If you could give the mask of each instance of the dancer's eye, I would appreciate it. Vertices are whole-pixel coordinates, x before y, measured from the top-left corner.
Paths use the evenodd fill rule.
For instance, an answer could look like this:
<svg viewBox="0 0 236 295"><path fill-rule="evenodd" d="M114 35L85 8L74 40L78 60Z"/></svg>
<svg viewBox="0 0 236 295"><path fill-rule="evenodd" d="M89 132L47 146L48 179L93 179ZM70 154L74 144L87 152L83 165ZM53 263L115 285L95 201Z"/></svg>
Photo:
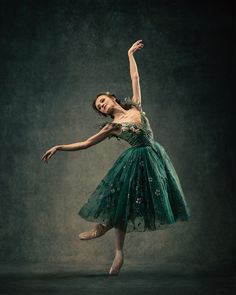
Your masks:
<svg viewBox="0 0 236 295"><path fill-rule="evenodd" d="M99 111L101 108L99 105L98 107ZM101 99L100 102L104 101L104 99Z"/></svg>

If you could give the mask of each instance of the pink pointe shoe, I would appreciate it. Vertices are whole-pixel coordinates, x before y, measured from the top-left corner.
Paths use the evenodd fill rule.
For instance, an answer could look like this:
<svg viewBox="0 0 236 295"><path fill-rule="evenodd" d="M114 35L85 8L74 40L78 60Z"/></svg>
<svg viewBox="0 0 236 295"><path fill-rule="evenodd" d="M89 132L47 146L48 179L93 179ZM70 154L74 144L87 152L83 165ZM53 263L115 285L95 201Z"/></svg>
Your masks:
<svg viewBox="0 0 236 295"><path fill-rule="evenodd" d="M96 238L97 238L103 235L109 230L113 227L109 226L108 226L101 224L99 224L95 226L95 228L83 233L79 234L79 238L82 240L90 240Z"/></svg>
<svg viewBox="0 0 236 295"><path fill-rule="evenodd" d="M118 275L122 266L124 262L124 259L123 254L121 255L116 255L116 256L111 267L109 271L109 275Z"/></svg>

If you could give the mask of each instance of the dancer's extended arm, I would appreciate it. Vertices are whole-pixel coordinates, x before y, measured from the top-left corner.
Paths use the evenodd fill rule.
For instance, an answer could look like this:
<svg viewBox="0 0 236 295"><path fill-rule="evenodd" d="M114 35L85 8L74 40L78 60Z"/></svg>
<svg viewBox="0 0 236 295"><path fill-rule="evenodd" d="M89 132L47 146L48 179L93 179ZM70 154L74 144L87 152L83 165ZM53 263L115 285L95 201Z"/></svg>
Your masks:
<svg viewBox="0 0 236 295"><path fill-rule="evenodd" d="M57 145L53 147L45 152L41 159L47 163L48 160L58 151L74 151L84 149L86 149L102 141L109 136L117 134L116 133L116 129L118 128L111 124L109 123L102 128L99 132L83 141L70 144L62 145Z"/></svg>
<svg viewBox="0 0 236 295"><path fill-rule="evenodd" d="M132 90L133 92L132 101L136 103L141 105L141 97L140 80L137 65L133 54L137 49L141 49L143 46L143 44L139 42L143 41L142 40L138 40L140 41L135 42L128 51L129 62L130 66L130 75L132 82Z"/></svg>
<svg viewBox="0 0 236 295"><path fill-rule="evenodd" d="M57 145L57 150L62 151L74 151L84 149L86 149L96 144L97 144L105 139L109 136L113 135L115 133L113 133L114 131L111 124L107 124L97 133L93 135L85 140L84 141L71 144L63 145Z"/></svg>

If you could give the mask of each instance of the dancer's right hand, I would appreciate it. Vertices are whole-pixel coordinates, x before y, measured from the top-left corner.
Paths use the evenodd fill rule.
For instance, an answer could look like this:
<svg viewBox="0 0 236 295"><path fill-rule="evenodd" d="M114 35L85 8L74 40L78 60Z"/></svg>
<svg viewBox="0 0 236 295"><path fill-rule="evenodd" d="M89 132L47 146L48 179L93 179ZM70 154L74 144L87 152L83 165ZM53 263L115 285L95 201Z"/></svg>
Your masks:
<svg viewBox="0 0 236 295"><path fill-rule="evenodd" d="M56 146L53 147L45 152L41 159L42 160L46 163L48 163L48 161L58 150Z"/></svg>

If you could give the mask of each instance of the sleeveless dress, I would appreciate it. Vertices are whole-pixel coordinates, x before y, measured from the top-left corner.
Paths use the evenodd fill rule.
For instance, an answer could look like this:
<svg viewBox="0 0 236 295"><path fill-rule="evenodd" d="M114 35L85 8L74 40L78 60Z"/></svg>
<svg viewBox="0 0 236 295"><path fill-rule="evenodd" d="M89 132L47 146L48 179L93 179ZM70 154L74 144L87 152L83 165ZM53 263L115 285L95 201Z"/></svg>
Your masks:
<svg viewBox="0 0 236 295"><path fill-rule="evenodd" d="M93 193L89 196L87 201L78 212L79 216L90 222L100 223L121 229L127 233L137 231L135 232L153 231L166 228L178 221L188 221L191 215L176 171L167 153L162 145L154 139L152 130L145 112L140 109L141 123L132 123L128 122L116 123L106 123L112 128L121 130L118 136L114 135L108 137L109 139L113 137L127 141L131 146L121 153L111 168L98 185Z"/></svg>

